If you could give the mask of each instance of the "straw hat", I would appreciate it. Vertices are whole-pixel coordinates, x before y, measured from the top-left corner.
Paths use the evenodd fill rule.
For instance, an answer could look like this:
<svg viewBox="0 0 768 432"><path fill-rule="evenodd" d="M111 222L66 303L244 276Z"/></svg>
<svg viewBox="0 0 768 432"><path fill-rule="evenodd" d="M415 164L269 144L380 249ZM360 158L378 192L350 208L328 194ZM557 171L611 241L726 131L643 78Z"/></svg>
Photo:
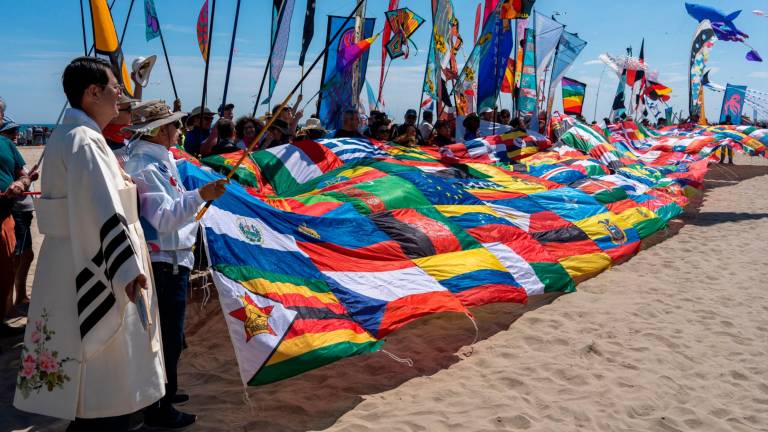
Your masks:
<svg viewBox="0 0 768 432"><path fill-rule="evenodd" d="M320 119L314 118L308 118L304 126L301 130L302 133L311 130L316 130L321 131L325 133L327 131L322 125Z"/></svg>
<svg viewBox="0 0 768 432"><path fill-rule="evenodd" d="M169 106L163 100L151 100L133 107L131 114L131 119L132 125L124 127L123 130L129 131L133 133L145 133L164 125L181 120L187 114L183 112L172 112Z"/></svg>

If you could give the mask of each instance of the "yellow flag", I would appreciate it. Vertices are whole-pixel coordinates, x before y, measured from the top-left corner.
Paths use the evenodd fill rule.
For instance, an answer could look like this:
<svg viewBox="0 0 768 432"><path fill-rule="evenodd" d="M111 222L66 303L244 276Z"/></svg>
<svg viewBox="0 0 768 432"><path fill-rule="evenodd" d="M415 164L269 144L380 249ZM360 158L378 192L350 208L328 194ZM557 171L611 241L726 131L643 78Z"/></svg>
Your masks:
<svg viewBox="0 0 768 432"><path fill-rule="evenodd" d="M133 91L131 79L123 56L110 10L107 4L107 0L90 0L90 5L92 17L94 44L97 56L103 56L107 58L117 79L125 88L129 96L133 96Z"/></svg>

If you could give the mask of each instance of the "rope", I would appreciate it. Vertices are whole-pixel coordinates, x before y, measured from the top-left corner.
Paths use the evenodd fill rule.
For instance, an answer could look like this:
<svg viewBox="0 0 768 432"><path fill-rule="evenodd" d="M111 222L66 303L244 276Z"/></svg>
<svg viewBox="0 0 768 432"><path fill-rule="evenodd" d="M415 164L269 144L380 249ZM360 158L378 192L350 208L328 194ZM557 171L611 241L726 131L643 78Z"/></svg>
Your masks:
<svg viewBox="0 0 768 432"><path fill-rule="evenodd" d="M386 350L383 349L379 350L388 356L392 359L400 363L405 364L409 367L413 367L414 365L413 361L409 358L403 358L399 357L392 353Z"/></svg>
<svg viewBox="0 0 768 432"><path fill-rule="evenodd" d="M466 313L465 315L471 322L473 326L475 331L475 335L473 340L470 345L474 345L479 339L479 329L477 323L475 319L470 313Z"/></svg>

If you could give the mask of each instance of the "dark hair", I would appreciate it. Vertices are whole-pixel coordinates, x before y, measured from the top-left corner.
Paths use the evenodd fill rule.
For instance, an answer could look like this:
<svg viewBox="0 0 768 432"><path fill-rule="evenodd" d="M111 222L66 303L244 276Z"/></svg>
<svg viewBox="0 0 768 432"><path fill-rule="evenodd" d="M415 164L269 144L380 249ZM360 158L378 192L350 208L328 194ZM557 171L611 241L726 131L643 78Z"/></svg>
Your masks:
<svg viewBox="0 0 768 432"><path fill-rule="evenodd" d="M264 127L263 123L253 117L249 116L243 116L238 119L235 124L235 132L238 139L244 139L244 129L248 123L252 123L254 125L257 135Z"/></svg>
<svg viewBox="0 0 768 432"><path fill-rule="evenodd" d="M344 116L349 115L357 116L358 114L359 113L355 110L351 109L348 109L343 112L343 114Z"/></svg>
<svg viewBox="0 0 768 432"><path fill-rule="evenodd" d="M446 120L438 120L434 125L434 129L435 131L440 128L445 127L449 127L450 129L450 123Z"/></svg>
<svg viewBox="0 0 768 432"><path fill-rule="evenodd" d="M94 57L78 57L70 62L65 69L62 75L63 88L69 103L73 108L82 109L82 97L87 88L92 85L106 86L109 82L109 77L108 72L111 68L110 63L105 60Z"/></svg>
<svg viewBox="0 0 768 432"><path fill-rule="evenodd" d="M275 115L280 107L280 105L277 105L273 107L271 112L273 116L274 115ZM283 112L287 110L292 110L292 108L290 105L286 105L281 112Z"/></svg>
<svg viewBox="0 0 768 432"><path fill-rule="evenodd" d="M427 110L423 112L423 119L425 120L429 119L430 121L433 117L433 115L432 111Z"/></svg>
<svg viewBox="0 0 768 432"><path fill-rule="evenodd" d="M225 119L220 119L216 125L217 134L220 139L230 139L235 132L235 128L234 124L231 120Z"/></svg>
<svg viewBox="0 0 768 432"><path fill-rule="evenodd" d="M500 111L500 115L501 117L506 116L510 116L511 118L511 114L509 110L507 109L503 109Z"/></svg>

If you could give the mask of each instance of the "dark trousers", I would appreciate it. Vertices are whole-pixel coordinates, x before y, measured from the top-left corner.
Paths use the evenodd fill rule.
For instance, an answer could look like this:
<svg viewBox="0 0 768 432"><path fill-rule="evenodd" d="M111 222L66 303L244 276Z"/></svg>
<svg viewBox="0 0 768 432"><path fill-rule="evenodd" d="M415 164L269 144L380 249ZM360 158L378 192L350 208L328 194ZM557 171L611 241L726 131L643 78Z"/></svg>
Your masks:
<svg viewBox="0 0 768 432"><path fill-rule="evenodd" d="M170 406L178 388L177 369L184 342L184 330L185 312L190 273L190 269L181 266L177 267L177 274L173 273L173 265L160 262L153 262L152 265L155 287L157 294L167 382L165 395L154 407L161 408Z"/></svg>
<svg viewBox="0 0 768 432"><path fill-rule="evenodd" d="M733 159L733 150L730 146L726 145L725 145L721 147L721 152L720 161L718 162L723 163L725 160L726 156L727 156L730 163L732 163Z"/></svg>
<svg viewBox="0 0 768 432"><path fill-rule="evenodd" d="M65 432L101 432L108 431L121 432L129 430L130 422L130 414L115 417L95 418L85 419L81 418L77 418L69 424Z"/></svg>

